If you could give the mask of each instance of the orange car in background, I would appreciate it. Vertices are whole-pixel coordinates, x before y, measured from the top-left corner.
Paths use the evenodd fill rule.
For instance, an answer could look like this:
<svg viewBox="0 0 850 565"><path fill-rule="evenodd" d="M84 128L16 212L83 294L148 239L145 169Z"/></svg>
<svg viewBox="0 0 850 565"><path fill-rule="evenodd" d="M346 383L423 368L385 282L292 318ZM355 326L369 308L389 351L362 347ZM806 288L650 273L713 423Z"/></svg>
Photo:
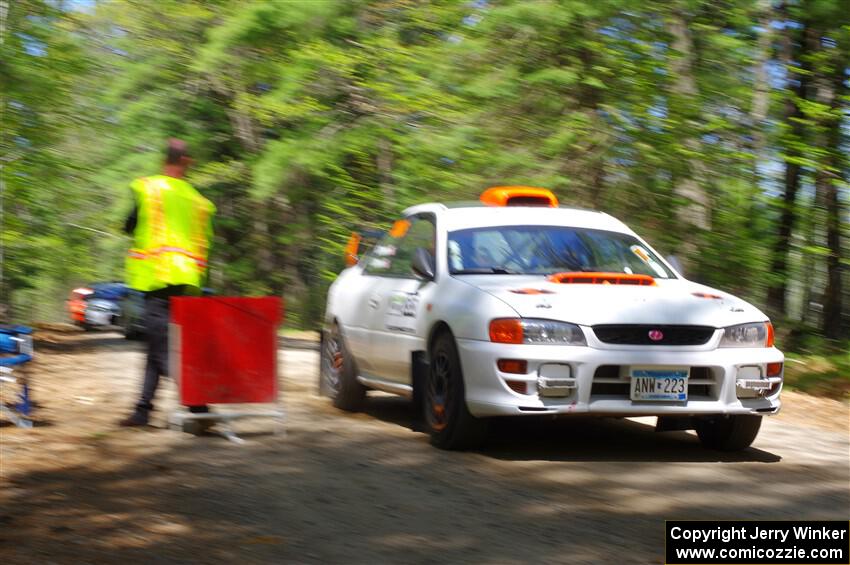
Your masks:
<svg viewBox="0 0 850 565"><path fill-rule="evenodd" d="M86 322L85 316L86 304L86 298L95 292L90 288L84 287L80 287L72 290L69 298L67 301L67 307L72 321L77 325L84 326Z"/></svg>

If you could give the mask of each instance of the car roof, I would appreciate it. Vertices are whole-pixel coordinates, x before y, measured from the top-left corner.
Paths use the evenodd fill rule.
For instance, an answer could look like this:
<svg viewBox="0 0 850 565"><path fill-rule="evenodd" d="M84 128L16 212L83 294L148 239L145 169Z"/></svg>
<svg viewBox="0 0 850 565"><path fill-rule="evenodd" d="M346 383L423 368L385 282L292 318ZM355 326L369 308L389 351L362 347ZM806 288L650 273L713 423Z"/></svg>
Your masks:
<svg viewBox="0 0 850 565"><path fill-rule="evenodd" d="M555 225L604 230L635 235L633 231L621 221L603 212L574 208L560 207L556 208L533 206L489 206L476 203L445 205L438 202L414 206L406 209L403 215L408 216L423 213L432 213L437 216L441 224L447 231L500 225Z"/></svg>

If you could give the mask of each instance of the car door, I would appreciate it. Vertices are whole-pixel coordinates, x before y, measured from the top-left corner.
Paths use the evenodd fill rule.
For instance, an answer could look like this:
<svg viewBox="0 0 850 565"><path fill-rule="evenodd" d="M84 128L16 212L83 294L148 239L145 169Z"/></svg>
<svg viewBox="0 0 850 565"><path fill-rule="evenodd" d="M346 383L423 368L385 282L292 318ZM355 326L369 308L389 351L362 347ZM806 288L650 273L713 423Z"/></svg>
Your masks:
<svg viewBox="0 0 850 565"><path fill-rule="evenodd" d="M369 328L374 311L367 304L375 284L375 277L366 273L366 268L354 267L343 274L335 283L336 288L333 299L333 310L341 325L347 348L355 360L359 370L363 373L371 373L371 358L370 351L371 345ZM363 266L368 266L371 257L367 255L364 260Z"/></svg>
<svg viewBox="0 0 850 565"><path fill-rule="evenodd" d="M411 224L409 218L396 221L387 233L371 250L363 260L362 274L357 283L357 288L346 294L347 303L343 308L357 308L357 321L349 332L353 350L355 342L358 350L354 353L361 375L370 378L378 377L374 332L376 328L381 327L380 321L385 312L386 304L382 301L385 294L383 288L392 284L400 267L396 266L399 248Z"/></svg>
<svg viewBox="0 0 850 565"><path fill-rule="evenodd" d="M436 221L433 214L424 213L407 218L394 226L394 232L399 238L393 242L395 249L391 262L377 280L368 302L375 314L371 319L370 331L372 368L375 376L383 380L408 384L410 379L411 351L422 349L424 336L419 335L420 320L423 310L424 298L436 284L417 278L412 272L412 261L414 253L420 247L430 251L434 256L436 237Z"/></svg>

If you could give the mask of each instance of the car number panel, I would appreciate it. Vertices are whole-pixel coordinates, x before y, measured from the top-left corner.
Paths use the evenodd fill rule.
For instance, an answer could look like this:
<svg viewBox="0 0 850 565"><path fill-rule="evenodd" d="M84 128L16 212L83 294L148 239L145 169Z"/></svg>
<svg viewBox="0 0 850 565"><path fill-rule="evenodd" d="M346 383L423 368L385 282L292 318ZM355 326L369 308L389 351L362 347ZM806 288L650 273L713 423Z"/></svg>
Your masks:
<svg viewBox="0 0 850 565"><path fill-rule="evenodd" d="M689 367L633 367L629 367L630 385L630 398L634 401L667 401L676 402L687 401Z"/></svg>
<svg viewBox="0 0 850 565"><path fill-rule="evenodd" d="M384 323L387 330L415 334L417 321L417 315L419 307L419 297L418 292L409 292L401 290L392 292L388 299L387 309L384 318Z"/></svg>

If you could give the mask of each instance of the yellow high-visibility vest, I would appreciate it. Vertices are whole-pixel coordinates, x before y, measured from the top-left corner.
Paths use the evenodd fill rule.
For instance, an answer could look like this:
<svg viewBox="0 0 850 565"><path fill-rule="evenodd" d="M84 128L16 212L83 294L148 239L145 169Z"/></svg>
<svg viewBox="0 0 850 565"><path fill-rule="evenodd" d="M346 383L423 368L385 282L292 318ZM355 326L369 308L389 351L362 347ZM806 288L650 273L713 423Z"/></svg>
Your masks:
<svg viewBox="0 0 850 565"><path fill-rule="evenodd" d="M176 285L187 285L201 289L207 267L208 252L212 236L212 218L215 213L215 206L188 183L183 180L163 175L135 179L131 184L136 200L138 213L133 246L129 251L126 263L127 283L131 288L145 292Z"/></svg>

